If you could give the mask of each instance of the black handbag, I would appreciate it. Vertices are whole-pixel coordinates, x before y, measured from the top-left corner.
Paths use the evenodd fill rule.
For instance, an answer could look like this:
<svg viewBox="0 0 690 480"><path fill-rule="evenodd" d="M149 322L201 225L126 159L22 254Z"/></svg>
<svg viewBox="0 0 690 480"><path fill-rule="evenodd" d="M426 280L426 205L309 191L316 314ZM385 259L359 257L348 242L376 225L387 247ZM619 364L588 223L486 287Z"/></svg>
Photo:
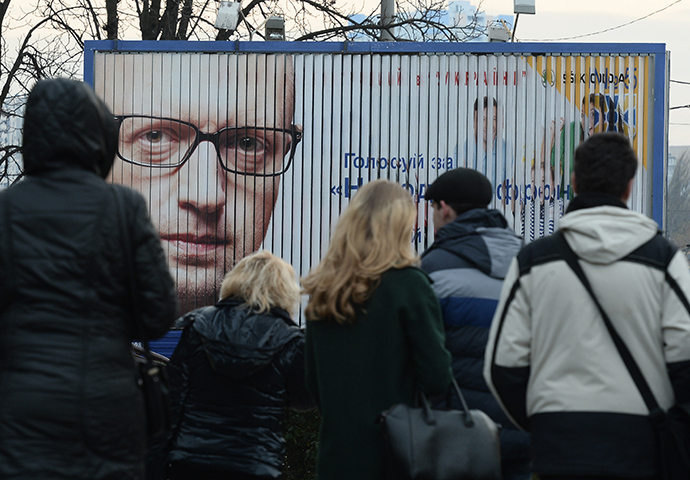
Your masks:
<svg viewBox="0 0 690 480"><path fill-rule="evenodd" d="M384 466L387 478L399 480L408 479L413 480L501 480L501 467L499 427L491 418L482 411L469 409L455 380L453 380L453 387L460 399L463 410L441 409L432 409L422 391L417 392L419 406L410 406L406 404L397 404L381 414L380 419L383 428L384 448ZM450 406L450 391L446 406Z"/></svg>
<svg viewBox="0 0 690 480"><path fill-rule="evenodd" d="M626 345L613 326L609 318L594 293L592 288L579 263L578 258L565 239L562 232L557 232L554 236L558 243L561 255L578 277L593 300L599 311L614 343L642 397L649 411L649 419L656 433L659 462L663 480L669 480L690 479L690 405L674 405L667 411L661 409L638 365Z"/></svg>
<svg viewBox="0 0 690 480"><path fill-rule="evenodd" d="M169 395L168 379L165 365L156 363L147 357L135 359L139 376L138 382L143 394L147 424L147 437L150 439L169 432L171 425Z"/></svg>
<svg viewBox="0 0 690 480"><path fill-rule="evenodd" d="M134 265L134 259L131 249L131 235L125 219L123 201L118 188L114 186L113 191L115 197L118 220L120 227L127 279L134 335L141 341L142 347L132 346L138 378L138 384L142 392L145 408L147 432L147 437L151 439L168 432L171 427L171 421L168 379L164 356L154 360L155 353L150 351L149 344L142 323L141 311L135 286Z"/></svg>

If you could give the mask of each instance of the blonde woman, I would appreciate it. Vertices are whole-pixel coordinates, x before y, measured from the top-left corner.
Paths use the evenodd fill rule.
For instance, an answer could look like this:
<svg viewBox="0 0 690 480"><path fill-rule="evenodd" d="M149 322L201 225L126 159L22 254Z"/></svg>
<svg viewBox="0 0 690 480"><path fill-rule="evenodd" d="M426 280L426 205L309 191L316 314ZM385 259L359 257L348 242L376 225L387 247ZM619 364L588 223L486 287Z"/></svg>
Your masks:
<svg viewBox="0 0 690 480"><path fill-rule="evenodd" d="M386 180L376 180L359 189L340 219L324 259L301 283L310 297L305 313L307 320L306 371L307 385L322 415L317 464L318 480L351 479L363 480L383 478L382 448L378 418L382 411L397 403L412 403L417 385L428 394L444 393L451 381L450 355L444 346L444 333L439 303L426 274L415 267L418 260L411 249L411 237L416 211L409 193L399 186Z"/></svg>
<svg viewBox="0 0 690 480"><path fill-rule="evenodd" d="M149 467L149 478L155 477L156 465L166 464L168 479L281 479L284 456L283 427L286 406L301 409L311 408L312 401L304 385L304 339L301 331L289 315L298 308L299 290L293 267L265 250L243 258L224 278L221 288L221 300L213 306L204 307L190 312L177 322L184 330L169 366L173 417L173 430L162 452L153 454Z"/></svg>

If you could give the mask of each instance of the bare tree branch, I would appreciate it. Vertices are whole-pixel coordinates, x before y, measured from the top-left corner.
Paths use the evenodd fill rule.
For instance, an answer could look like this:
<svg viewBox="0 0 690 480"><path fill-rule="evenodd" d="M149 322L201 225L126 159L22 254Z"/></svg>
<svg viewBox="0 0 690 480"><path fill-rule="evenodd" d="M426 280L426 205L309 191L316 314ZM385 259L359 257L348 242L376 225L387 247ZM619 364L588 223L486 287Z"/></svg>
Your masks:
<svg viewBox="0 0 690 480"><path fill-rule="evenodd" d="M114 40L118 38L119 21L117 8L118 4L118 0L106 0L106 8L107 18L105 26L106 36L108 40ZM98 26L98 21L96 13L91 4L91 0L86 0L88 3L90 11L94 18L94 23ZM98 37L100 40L100 31Z"/></svg>

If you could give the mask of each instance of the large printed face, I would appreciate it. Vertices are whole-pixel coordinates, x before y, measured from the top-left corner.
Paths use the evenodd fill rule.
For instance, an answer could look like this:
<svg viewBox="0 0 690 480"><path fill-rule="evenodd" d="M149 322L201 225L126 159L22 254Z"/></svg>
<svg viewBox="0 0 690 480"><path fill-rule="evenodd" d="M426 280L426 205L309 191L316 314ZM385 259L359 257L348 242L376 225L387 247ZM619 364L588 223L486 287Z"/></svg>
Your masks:
<svg viewBox="0 0 690 480"><path fill-rule="evenodd" d="M483 127L482 132L483 148L486 153L487 150L487 142L488 132L492 132L492 141L495 141L497 137L497 130L498 124L497 119L498 113L498 109L496 105L494 105L492 111L492 117L489 119L487 115L488 112L486 106L482 110L482 123ZM475 138L478 141L479 136L477 135L478 123L478 112L474 111L474 120L473 124L474 128ZM491 125L489 125L488 121L491 120Z"/></svg>
<svg viewBox="0 0 690 480"><path fill-rule="evenodd" d="M114 182L131 186L143 194L148 202L153 223L158 230L173 276L176 280L181 310L185 312L216 300L224 274L245 256L260 248L276 201L281 174L287 166L296 135L291 128L294 92L291 78L286 83L286 75L292 75L291 59L281 56L250 55L244 56L187 55L173 59L157 54L142 60L132 56L119 56L96 67L95 86L120 122L118 153L111 175Z"/></svg>

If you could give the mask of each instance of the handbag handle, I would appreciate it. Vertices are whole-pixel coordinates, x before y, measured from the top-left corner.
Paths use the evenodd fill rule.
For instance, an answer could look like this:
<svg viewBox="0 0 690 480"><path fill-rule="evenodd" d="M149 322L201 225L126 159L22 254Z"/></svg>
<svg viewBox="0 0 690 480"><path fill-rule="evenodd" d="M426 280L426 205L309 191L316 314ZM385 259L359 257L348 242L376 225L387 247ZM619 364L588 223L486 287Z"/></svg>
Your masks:
<svg viewBox="0 0 690 480"><path fill-rule="evenodd" d="M447 407L450 407L450 401L452 396L452 392L455 391L460 400L462 406L463 420L464 425L469 428L474 426L474 421L464 398L455 378L452 378L452 390L449 386L446 399ZM420 388L417 388L418 396L418 400L424 412L424 414L428 424L436 424L435 416L424 393Z"/></svg>
<svg viewBox="0 0 690 480"><path fill-rule="evenodd" d="M621 357L644 401L650 413L650 417L653 421L657 419L662 422L664 413L661 409L638 365L628 348L613 326L609 317L604 310L594 292L589 281L579 263L577 256L565 239L561 230L553 234L562 257L577 276L593 300L602 317L608 331Z"/></svg>

